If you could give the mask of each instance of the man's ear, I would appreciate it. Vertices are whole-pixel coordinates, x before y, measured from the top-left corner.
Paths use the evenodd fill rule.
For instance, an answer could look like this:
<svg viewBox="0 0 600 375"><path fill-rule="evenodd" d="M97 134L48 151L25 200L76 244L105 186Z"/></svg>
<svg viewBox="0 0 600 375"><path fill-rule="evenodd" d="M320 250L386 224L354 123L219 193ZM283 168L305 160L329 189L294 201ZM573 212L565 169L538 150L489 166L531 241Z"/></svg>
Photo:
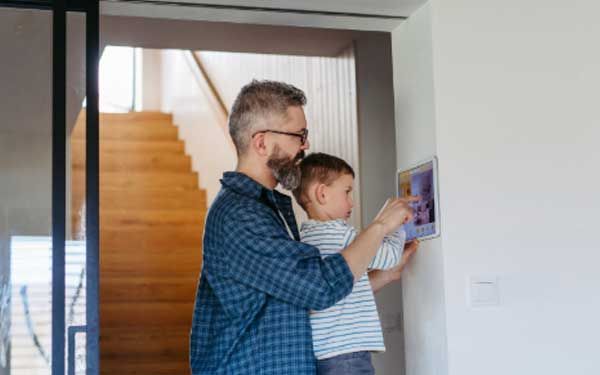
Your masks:
<svg viewBox="0 0 600 375"><path fill-rule="evenodd" d="M265 142L265 133L257 133L251 140L250 146L255 150L258 155L263 156L268 156L268 150L267 146Z"/></svg>
<svg viewBox="0 0 600 375"><path fill-rule="evenodd" d="M327 187L326 185L321 183L317 183L315 190L315 198L317 202L321 205L322 205L326 204L327 200Z"/></svg>

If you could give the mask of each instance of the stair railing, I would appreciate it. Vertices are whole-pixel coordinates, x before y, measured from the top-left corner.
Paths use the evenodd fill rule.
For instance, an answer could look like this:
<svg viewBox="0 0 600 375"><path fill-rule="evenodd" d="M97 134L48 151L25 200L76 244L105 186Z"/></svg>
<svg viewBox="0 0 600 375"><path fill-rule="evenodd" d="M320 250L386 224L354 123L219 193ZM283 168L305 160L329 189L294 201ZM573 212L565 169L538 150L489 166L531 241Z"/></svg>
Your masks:
<svg viewBox="0 0 600 375"><path fill-rule="evenodd" d="M210 76L200 57L199 52L189 51L185 51L185 58L197 68L195 75L201 88L207 95L219 119L219 124L228 139L230 139L227 122L229 114L229 112L224 100ZM232 141L229 146L234 147Z"/></svg>

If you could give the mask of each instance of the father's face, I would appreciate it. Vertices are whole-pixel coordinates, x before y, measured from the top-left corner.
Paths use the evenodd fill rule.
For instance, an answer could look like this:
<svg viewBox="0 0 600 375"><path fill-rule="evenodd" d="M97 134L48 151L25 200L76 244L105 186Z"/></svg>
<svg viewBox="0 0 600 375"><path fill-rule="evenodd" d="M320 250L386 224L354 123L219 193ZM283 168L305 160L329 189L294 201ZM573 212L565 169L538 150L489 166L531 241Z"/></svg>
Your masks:
<svg viewBox="0 0 600 375"><path fill-rule="evenodd" d="M293 134L301 134L307 127L304 111L301 107L288 107L286 120L277 130L291 134L270 133L273 137L275 144L267 162L267 165L271 170L276 180L287 190L293 190L300 184L300 172L299 163L305 157L305 152L309 147L309 143L307 139L303 144L301 137L292 135Z"/></svg>

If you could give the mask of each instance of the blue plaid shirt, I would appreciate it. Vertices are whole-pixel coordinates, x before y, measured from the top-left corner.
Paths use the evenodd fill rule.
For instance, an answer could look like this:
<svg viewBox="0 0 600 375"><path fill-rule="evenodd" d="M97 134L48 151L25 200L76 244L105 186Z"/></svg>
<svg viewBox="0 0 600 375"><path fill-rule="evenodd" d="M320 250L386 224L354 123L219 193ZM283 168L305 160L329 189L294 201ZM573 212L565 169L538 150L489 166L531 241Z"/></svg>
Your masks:
<svg viewBox="0 0 600 375"><path fill-rule="evenodd" d="M290 198L276 191L267 189L244 174L226 171L221 181L222 188L212 205L207 216L204 240L203 268L197 292L190 344L190 364L194 375L219 374L316 374L316 367L309 316L309 310L321 310L333 305L351 292L353 284L353 276L343 257L339 254L322 259L317 248L300 242ZM277 210L281 212L294 236L292 240Z"/></svg>

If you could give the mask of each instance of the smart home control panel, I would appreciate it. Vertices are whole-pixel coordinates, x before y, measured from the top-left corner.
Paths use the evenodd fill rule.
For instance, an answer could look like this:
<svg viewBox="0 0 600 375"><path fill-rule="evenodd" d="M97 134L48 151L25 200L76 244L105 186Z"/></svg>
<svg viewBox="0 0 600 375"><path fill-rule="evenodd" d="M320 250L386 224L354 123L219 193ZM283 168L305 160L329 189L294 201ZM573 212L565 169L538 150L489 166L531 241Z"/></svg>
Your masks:
<svg viewBox="0 0 600 375"><path fill-rule="evenodd" d="M416 238L421 240L434 238L440 235L439 216L439 209L437 163L437 158L433 157L411 167L397 172L397 195L400 197L413 196L418 196L422 198L418 201L413 203L414 215L413 220L404 226L407 234L407 241Z"/></svg>

